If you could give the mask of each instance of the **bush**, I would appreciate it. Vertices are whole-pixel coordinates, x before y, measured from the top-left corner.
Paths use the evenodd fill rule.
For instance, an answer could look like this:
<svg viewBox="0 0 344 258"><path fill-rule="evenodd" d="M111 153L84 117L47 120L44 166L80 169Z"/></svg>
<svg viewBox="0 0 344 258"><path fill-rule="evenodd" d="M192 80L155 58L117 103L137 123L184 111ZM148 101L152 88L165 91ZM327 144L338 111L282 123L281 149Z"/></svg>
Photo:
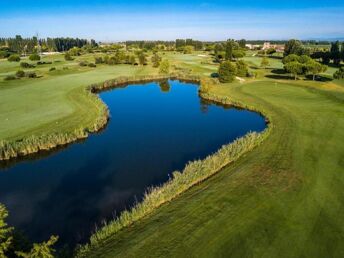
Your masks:
<svg viewBox="0 0 344 258"><path fill-rule="evenodd" d="M32 54L29 56L29 58L32 62L33 61L38 61L42 58L36 53Z"/></svg>
<svg viewBox="0 0 344 258"><path fill-rule="evenodd" d="M2 50L1 52L0 50L0 58L8 58L11 54L12 53L6 50Z"/></svg>
<svg viewBox="0 0 344 258"><path fill-rule="evenodd" d="M89 67L95 68L96 66L96 64L94 63L89 63L88 66Z"/></svg>
<svg viewBox="0 0 344 258"><path fill-rule="evenodd" d="M80 66L84 67L88 65L89 64L85 61L81 61L80 63L79 61L79 66Z"/></svg>
<svg viewBox="0 0 344 258"><path fill-rule="evenodd" d="M245 61L241 60L240 60L236 62L237 70L237 75L241 77L248 77L248 66Z"/></svg>
<svg viewBox="0 0 344 258"><path fill-rule="evenodd" d="M170 70L170 65L168 60L166 59L164 60L160 63L159 69L159 73L164 74L168 74Z"/></svg>
<svg viewBox="0 0 344 258"><path fill-rule="evenodd" d="M8 61L13 62L19 62L20 60L20 56L16 54L13 54L8 57Z"/></svg>
<svg viewBox="0 0 344 258"><path fill-rule="evenodd" d="M18 70L16 73L16 77L19 78L25 77L25 72L22 70Z"/></svg>
<svg viewBox="0 0 344 258"><path fill-rule="evenodd" d="M71 55L71 54L67 52L67 54L66 52L64 57L66 61L70 61L74 60Z"/></svg>
<svg viewBox="0 0 344 258"><path fill-rule="evenodd" d="M52 64L52 62L39 61L38 60L37 65L41 65Z"/></svg>
<svg viewBox="0 0 344 258"><path fill-rule="evenodd" d="M220 64L218 71L219 77L219 81L223 83L229 82L233 82L235 80L235 76L237 73L237 69L236 65L229 61L225 61Z"/></svg>
<svg viewBox="0 0 344 258"><path fill-rule="evenodd" d="M341 67L339 70L334 73L334 76L333 74L334 79L338 79L339 80L344 79L344 67Z"/></svg>
<svg viewBox="0 0 344 258"><path fill-rule="evenodd" d="M17 79L16 76L13 75L9 75L5 77L4 80L6 81L13 80Z"/></svg>
<svg viewBox="0 0 344 258"><path fill-rule="evenodd" d="M95 64L100 64L104 63L103 58L101 57L95 57Z"/></svg>
<svg viewBox="0 0 344 258"><path fill-rule="evenodd" d="M54 67L52 67L48 70L51 71L55 71L57 69Z"/></svg>
<svg viewBox="0 0 344 258"><path fill-rule="evenodd" d="M28 78L37 78L37 74L34 72L27 72L26 75Z"/></svg>
<svg viewBox="0 0 344 258"><path fill-rule="evenodd" d="M34 68L35 66L26 62L21 62L20 65L22 68Z"/></svg>

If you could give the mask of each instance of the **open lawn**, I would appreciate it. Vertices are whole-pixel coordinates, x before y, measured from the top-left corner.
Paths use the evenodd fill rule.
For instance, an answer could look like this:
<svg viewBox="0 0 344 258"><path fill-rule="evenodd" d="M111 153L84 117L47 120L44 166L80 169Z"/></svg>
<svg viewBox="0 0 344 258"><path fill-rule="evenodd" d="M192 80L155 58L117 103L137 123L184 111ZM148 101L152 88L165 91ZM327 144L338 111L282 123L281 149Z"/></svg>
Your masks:
<svg viewBox="0 0 344 258"><path fill-rule="evenodd" d="M280 77L270 71L283 68L279 59L270 58L270 66L267 70L257 69L260 74L257 80L250 79L243 83L222 84L212 88L211 92L220 96L227 96L269 113L273 124L271 134L262 144L206 181L190 189L174 200L160 207L154 213L113 235L90 253L88 257L310 257L344 257L344 125L344 82L333 81L327 82L298 81L290 80L286 74ZM70 131L93 123L99 114L97 108L85 93L85 86L121 76L157 74L158 70L150 65L142 66L119 65L113 66L99 65L95 68L80 67L77 62L82 59L93 60L92 55L83 56L67 63L60 55L51 57L53 64L33 68L41 78L3 81L5 75L15 73L19 68L19 63L10 63L4 60L0 60L0 140L16 140L34 134ZM217 66L211 63L211 57L198 53L190 55L165 53L162 58L168 58L175 69L189 69L193 74L208 75L217 70ZM244 57L252 65L259 66L261 61L259 57ZM49 67L56 67L57 71L49 72ZM69 70L63 70L67 65Z"/></svg>

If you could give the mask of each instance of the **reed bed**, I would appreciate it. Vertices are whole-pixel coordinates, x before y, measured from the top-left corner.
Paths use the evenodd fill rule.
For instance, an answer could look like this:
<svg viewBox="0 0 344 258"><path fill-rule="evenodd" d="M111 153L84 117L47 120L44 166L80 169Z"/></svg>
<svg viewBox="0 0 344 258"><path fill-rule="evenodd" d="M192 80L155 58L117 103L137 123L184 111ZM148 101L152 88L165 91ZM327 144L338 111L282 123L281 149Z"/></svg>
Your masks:
<svg viewBox="0 0 344 258"><path fill-rule="evenodd" d="M160 186L149 188L144 195L142 202L138 203L129 210L125 210L116 219L109 222L104 222L104 225L91 236L89 243L78 247L77 252L77 257L87 257L89 251L100 245L110 237L124 228L149 215L156 209L165 203L169 202L181 194L195 185L200 183L218 172L223 168L236 160L263 142L270 133L272 126L268 126L264 131L260 133L252 132L240 138L229 144L223 146L215 153L202 160L191 161L187 164L183 171L176 171L172 173L173 176L165 183ZM264 110L259 110L254 107L238 101L235 101L226 96L220 96L210 93L202 93L200 90L200 96L205 99L223 104L231 105L255 111L267 115ZM207 79L206 83L210 83Z"/></svg>
<svg viewBox="0 0 344 258"><path fill-rule="evenodd" d="M86 87L85 93L98 110L99 114L94 123L82 128L78 128L68 132L38 135L34 135L15 141L0 140L0 160L7 160L39 152L39 151L48 150L77 141L77 140L87 138L90 133L96 132L103 128L107 123L109 118L109 111L107 107L95 93L111 88L124 87L129 84L144 83L155 81L171 79L177 79L181 81L199 83L199 77L180 73L174 73L176 74L164 75L153 75L129 77L119 77L115 79L96 84L93 84Z"/></svg>

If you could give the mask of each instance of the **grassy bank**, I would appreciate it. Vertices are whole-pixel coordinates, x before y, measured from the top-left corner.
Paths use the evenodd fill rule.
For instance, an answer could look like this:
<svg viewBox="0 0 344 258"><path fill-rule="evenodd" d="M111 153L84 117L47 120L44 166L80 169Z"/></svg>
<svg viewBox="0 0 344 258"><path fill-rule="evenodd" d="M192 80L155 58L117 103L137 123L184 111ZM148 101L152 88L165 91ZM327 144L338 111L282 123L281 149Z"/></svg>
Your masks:
<svg viewBox="0 0 344 258"><path fill-rule="evenodd" d="M257 110L267 112L273 124L273 128L268 138L256 148L242 156L235 162L224 168L209 179L195 186L178 197L173 201L153 211L150 215L112 235L88 253L88 257L217 257L225 256L238 257L342 257L344 253L343 243L344 239L344 197L342 191L344 180L342 173L342 158L344 154L344 146L340 143L344 141L343 88L322 83L304 82L276 82L268 80L241 84L222 85L212 89L210 95L246 104Z"/></svg>

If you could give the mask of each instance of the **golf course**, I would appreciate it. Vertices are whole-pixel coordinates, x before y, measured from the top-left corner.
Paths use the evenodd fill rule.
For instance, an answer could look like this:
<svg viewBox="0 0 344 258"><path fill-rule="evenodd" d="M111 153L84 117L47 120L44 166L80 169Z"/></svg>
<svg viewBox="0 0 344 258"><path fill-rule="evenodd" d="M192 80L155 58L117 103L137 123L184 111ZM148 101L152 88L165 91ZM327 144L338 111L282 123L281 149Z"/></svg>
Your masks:
<svg viewBox="0 0 344 258"><path fill-rule="evenodd" d="M179 192L173 194L136 217L131 217L111 233L101 236L111 224L111 220L98 226L92 244L82 243L80 251L74 253L80 257L317 257L344 257L344 252L344 143L344 80L332 80L333 68L320 74L319 79L314 81L305 76L299 76L296 81L289 73L280 74L283 67L282 58L266 57L270 61L268 67L261 67L262 57L249 55L243 58L254 76L243 78L237 77L233 82L213 83L202 93L202 79L210 80L219 68L219 64L212 61L213 57L207 51L195 51L190 54L171 52L160 52L162 60L169 60L170 70L166 77L197 78L201 82L200 95L203 100L232 105L262 114L267 121L267 129L254 137L248 148L246 141L235 143L244 146L242 151L232 159L220 164L202 178L197 178ZM117 87L104 82L113 80L142 81L144 77L153 82L161 72L149 62L145 65L133 65L123 64L115 65L99 64L95 67L81 66L80 62L93 62L97 54L83 54L67 62L61 53L41 58L48 63L25 70L37 73L37 78L24 78L13 80L5 80L6 76L13 74L20 68L18 63L0 59L0 151L7 146L15 146L31 136L43 140L50 135L67 135L80 130L82 136L61 144L73 144L78 138L97 137L94 133L106 126L108 120L100 120L105 124L100 128L97 121L108 111L106 105L90 87ZM11 173L5 169L36 158L33 153L55 148L59 143L38 150L33 147L18 160L9 156L0 173ZM207 153L216 159L221 153ZM155 190L163 192L168 183ZM147 52L147 59L151 60L152 52ZM179 180L175 175L169 182ZM201 167L208 163L199 162Z"/></svg>

